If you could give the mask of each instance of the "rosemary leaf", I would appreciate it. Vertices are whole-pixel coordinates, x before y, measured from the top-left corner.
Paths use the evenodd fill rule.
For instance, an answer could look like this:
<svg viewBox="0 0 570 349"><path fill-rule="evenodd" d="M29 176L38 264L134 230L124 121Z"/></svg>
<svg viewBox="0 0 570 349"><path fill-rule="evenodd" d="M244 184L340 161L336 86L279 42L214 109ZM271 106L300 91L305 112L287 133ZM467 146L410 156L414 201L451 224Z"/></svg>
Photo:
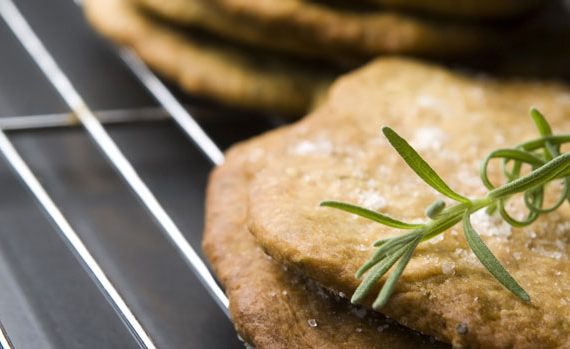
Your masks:
<svg viewBox="0 0 570 349"><path fill-rule="evenodd" d="M429 206L426 210L426 214L429 218L434 219L442 212L445 207L445 202L442 200L437 200Z"/></svg>
<svg viewBox="0 0 570 349"><path fill-rule="evenodd" d="M487 189L491 190L495 188L495 187L490 181L487 174L489 163L492 159L501 158L505 159L507 161L516 161L512 172L507 175L510 177L516 177L520 172L520 166L522 162L533 166L533 168L542 166L545 162L537 156L529 152L518 149L499 149L492 152L485 158L480 167L480 176ZM507 165L505 161L504 166Z"/></svg>
<svg viewBox="0 0 570 349"><path fill-rule="evenodd" d="M405 268L409 262L415 250L421 239L418 237L411 242L407 248L404 254L396 267L392 272L382 287L381 291L376 299L373 304L373 309L380 310L388 301L394 290L396 283L401 276Z"/></svg>
<svg viewBox="0 0 570 349"><path fill-rule="evenodd" d="M382 130L384 134L390 143L412 170L429 185L437 191L450 198L459 202L466 203L470 203L469 199L453 191L444 181L415 150L411 147L407 141L398 135L395 131L388 127L384 127Z"/></svg>
<svg viewBox="0 0 570 349"><path fill-rule="evenodd" d="M419 234L419 230L417 230L410 233L405 234L394 237L386 238L375 241L374 245L372 246L378 247L382 246L387 243L390 242L397 242L404 239L408 241L409 241L418 234ZM422 229L425 226L421 226Z"/></svg>
<svg viewBox="0 0 570 349"><path fill-rule="evenodd" d="M556 135L538 138L520 144L516 147L528 151L533 151L545 147L546 142L550 142L555 145L559 145L564 144L570 142L570 135L567 134L563 135Z"/></svg>
<svg viewBox="0 0 570 349"><path fill-rule="evenodd" d="M398 249L403 245L407 244L411 241L416 239L422 234L419 232L413 232L397 238L393 238L388 242L380 247L369 260L362 265L355 274L356 278L360 278L367 271L372 267L383 259L388 255L394 252Z"/></svg>
<svg viewBox="0 0 570 349"><path fill-rule="evenodd" d="M549 213L554 211L560 207L565 201L570 193L570 186L569 179L565 177L563 189L558 199L551 207L543 208L542 205L543 201L541 196L541 201L532 201L533 192L527 191L524 195L524 200L525 204L529 210L534 211L541 214L545 213ZM543 196L544 194L544 189L542 186L539 191L540 195ZM540 202L537 206L536 202Z"/></svg>
<svg viewBox="0 0 570 349"><path fill-rule="evenodd" d="M527 293L508 272L501 264L480 238L470 222L470 211L466 211L463 220L463 228L466 239L470 247L476 256L490 273L504 286L519 298L525 301L530 301L530 297Z"/></svg>
<svg viewBox="0 0 570 349"><path fill-rule="evenodd" d="M355 291L350 301L355 304L360 303L369 293L375 286L379 279L383 277L388 271L407 250L408 245L405 245L397 250L392 254L388 258L384 259L371 269L368 273L364 279Z"/></svg>
<svg viewBox="0 0 570 349"><path fill-rule="evenodd" d="M531 108L530 113L531 117L533 120L538 129L540 134L543 136L551 136L552 134L552 130L549 124L541 112L534 108Z"/></svg>
<svg viewBox="0 0 570 349"><path fill-rule="evenodd" d="M563 173L570 168L570 153L566 153L557 157L523 177L521 177L505 185L490 191L486 196L493 199L498 199L518 193L546 183L557 178L557 176Z"/></svg>
<svg viewBox="0 0 570 349"><path fill-rule="evenodd" d="M350 213L372 220L390 227L402 229L415 229L420 228L424 225L420 224L412 224L403 222L395 219L383 214L354 205L336 201L325 201L320 203L320 206L327 207L335 208Z"/></svg>
<svg viewBox="0 0 570 349"><path fill-rule="evenodd" d="M519 220L511 216L507 211L505 207L505 199L500 199L498 203L498 207L500 215L507 223L514 227L523 227L528 225L534 222L539 217L539 213L534 211L529 211L529 212L524 220Z"/></svg>
<svg viewBox="0 0 570 349"><path fill-rule="evenodd" d="M549 124L543 115L536 108L532 108L530 112L531 116L537 127L541 136L546 137L552 135L552 130ZM557 146L555 146L552 142L546 141L545 143L545 147L544 151L546 160L549 161L560 154Z"/></svg>
<svg viewBox="0 0 570 349"><path fill-rule="evenodd" d="M423 236L422 241L426 241L436 236L457 224L461 220L461 216L460 214L464 211L459 211L452 214L447 214L443 215L439 218L430 222L430 224L426 225ZM464 206L464 210L466 209Z"/></svg>

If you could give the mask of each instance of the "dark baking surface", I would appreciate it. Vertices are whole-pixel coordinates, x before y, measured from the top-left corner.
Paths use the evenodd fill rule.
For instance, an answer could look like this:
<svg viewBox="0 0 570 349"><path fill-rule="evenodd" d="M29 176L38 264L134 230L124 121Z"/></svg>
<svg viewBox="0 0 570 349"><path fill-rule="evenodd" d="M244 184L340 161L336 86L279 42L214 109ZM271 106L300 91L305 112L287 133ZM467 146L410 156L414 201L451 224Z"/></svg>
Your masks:
<svg viewBox="0 0 570 349"><path fill-rule="evenodd" d="M163 236L158 226L80 127L9 132L10 138L122 295L159 348L243 348L231 324L172 246ZM81 266L33 197L1 157L0 165L0 319L15 348L137 348L138 343ZM92 32L85 22L77 5L71 0L18 0L16 4L93 110L157 106L154 101L117 57L112 47ZM196 249L199 249L202 231L204 190L211 164L171 121L133 123L106 127L113 137ZM67 112L66 106L3 22L0 20L0 117ZM275 123L218 108L197 100L185 100L217 143L224 148L234 142L273 127Z"/></svg>

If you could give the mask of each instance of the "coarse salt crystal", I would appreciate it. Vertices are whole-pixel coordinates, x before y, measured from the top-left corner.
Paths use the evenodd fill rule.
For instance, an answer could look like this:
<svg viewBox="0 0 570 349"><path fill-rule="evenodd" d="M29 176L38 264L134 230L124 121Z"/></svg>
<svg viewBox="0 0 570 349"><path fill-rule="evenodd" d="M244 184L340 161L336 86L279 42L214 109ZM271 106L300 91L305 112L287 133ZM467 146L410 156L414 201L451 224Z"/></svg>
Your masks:
<svg viewBox="0 0 570 349"><path fill-rule="evenodd" d="M453 254L457 257L461 259L463 261L467 262L471 264L479 264L477 257L475 256L471 250L469 251L466 250L461 248L456 248L456 249Z"/></svg>
<svg viewBox="0 0 570 349"><path fill-rule="evenodd" d="M374 210L378 210L383 208L387 205L387 200L377 192L372 190L363 191L359 196L358 200L361 206Z"/></svg>
<svg viewBox="0 0 570 349"><path fill-rule="evenodd" d="M417 129L412 139L411 144L416 150L440 150L445 142L447 138L447 136L444 131L438 128L434 127L424 127Z"/></svg>
<svg viewBox="0 0 570 349"><path fill-rule="evenodd" d="M292 176L297 176L299 174L298 170L294 168L289 167L285 169L285 173L289 176L294 177Z"/></svg>
<svg viewBox="0 0 570 349"><path fill-rule="evenodd" d="M570 104L570 94L564 93L566 94L561 94L556 97L556 101L560 103L561 104Z"/></svg>
<svg viewBox="0 0 570 349"><path fill-rule="evenodd" d="M383 324L385 325L381 325L377 327L377 331L379 332L383 332L384 330L389 328L389 324Z"/></svg>
<svg viewBox="0 0 570 349"><path fill-rule="evenodd" d="M365 308L359 307L355 307L351 309L351 312L360 319L362 319L367 315L367 311Z"/></svg>
<svg viewBox="0 0 570 349"><path fill-rule="evenodd" d="M458 323L456 327L456 332L461 335L464 335L468 333L468 328L467 324L463 323Z"/></svg>
<svg viewBox="0 0 570 349"><path fill-rule="evenodd" d="M431 96L422 94L416 99L416 102L417 106L422 107L420 108L428 109L446 114L447 113L444 113L447 109L444 104L441 103L438 99Z"/></svg>
<svg viewBox="0 0 570 349"><path fill-rule="evenodd" d="M333 149L333 144L329 141L325 139L319 139L314 141L304 140L295 145L292 149L292 153L299 155L323 155L330 154Z"/></svg>
<svg viewBox="0 0 570 349"><path fill-rule="evenodd" d="M570 231L570 222L566 221L567 222L563 222L556 225L555 230L554 230L557 235L564 235L569 229Z"/></svg>
<svg viewBox="0 0 570 349"><path fill-rule="evenodd" d="M447 275L454 275L455 273L455 264L452 262L443 262L442 265L442 272Z"/></svg>
<svg viewBox="0 0 570 349"><path fill-rule="evenodd" d="M444 239L444 235L443 234L439 234L428 241L432 244L436 244L440 242Z"/></svg>
<svg viewBox="0 0 570 349"><path fill-rule="evenodd" d="M499 216L494 215L492 216L488 214L483 210L479 210L471 216L471 222L474 228L480 235L485 236L503 238L508 238L511 234L512 230L510 225Z"/></svg>
<svg viewBox="0 0 570 349"><path fill-rule="evenodd" d="M314 328L318 326L318 324L316 320L317 319L310 319L308 320L307 321L308 325L313 328Z"/></svg>
<svg viewBox="0 0 570 349"><path fill-rule="evenodd" d="M505 142L505 137L501 134L497 134L494 136L494 140L496 144L504 144Z"/></svg>
<svg viewBox="0 0 570 349"><path fill-rule="evenodd" d="M562 252L558 251L545 249L545 248L541 246L536 246L538 247L533 247L531 250L536 253L542 256L550 258L557 260L559 260L562 258L563 254Z"/></svg>

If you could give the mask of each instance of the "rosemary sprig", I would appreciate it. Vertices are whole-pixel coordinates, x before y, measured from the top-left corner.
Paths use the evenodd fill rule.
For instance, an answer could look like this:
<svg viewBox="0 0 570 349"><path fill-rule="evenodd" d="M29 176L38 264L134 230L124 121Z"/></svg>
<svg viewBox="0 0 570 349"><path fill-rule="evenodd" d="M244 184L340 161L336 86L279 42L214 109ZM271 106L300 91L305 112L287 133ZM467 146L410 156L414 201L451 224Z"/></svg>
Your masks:
<svg viewBox="0 0 570 349"><path fill-rule="evenodd" d="M475 255L489 272L507 289L524 301L530 301L530 296L508 272L481 239L471 224L470 215L485 207L490 215L497 211L506 222L515 227L529 226L542 214L554 211L566 201L570 201L570 153L560 153L560 146L570 142L570 135L553 135L550 126L542 114L536 109L531 109L530 114L539 132L540 137L508 149L499 149L492 152L483 160L480 170L480 176L488 191L484 198L470 199L452 190L427 162L401 137L393 130L387 127L382 128L383 133L389 142L408 165L424 182L443 195L457 202L446 209L443 200L437 200L426 209L427 220L423 223L407 223L380 213L347 203L335 201L323 201L320 206L331 207L366 218L393 228L411 231L402 235L377 241L373 244L378 249L356 272L357 279L365 276L350 300L354 303L361 303L383 276L393 269L383 285L373 305L374 309L379 310L388 302L397 282L419 243L430 239L442 233L461 222L466 240ZM528 213L523 220L518 220L510 215L506 208L508 200L514 195L522 192ZM502 159L502 170L507 182L496 188L488 177L488 168L492 159ZM546 186L554 180L563 180L563 189L558 199L551 207L544 207ZM523 168L526 164L532 170L523 176Z"/></svg>

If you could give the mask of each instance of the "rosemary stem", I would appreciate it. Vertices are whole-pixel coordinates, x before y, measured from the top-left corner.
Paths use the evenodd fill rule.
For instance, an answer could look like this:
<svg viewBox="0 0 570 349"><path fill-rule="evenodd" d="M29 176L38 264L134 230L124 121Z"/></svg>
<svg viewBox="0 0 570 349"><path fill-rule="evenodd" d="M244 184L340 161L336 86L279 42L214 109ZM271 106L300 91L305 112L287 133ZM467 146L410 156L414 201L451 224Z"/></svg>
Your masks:
<svg viewBox="0 0 570 349"><path fill-rule="evenodd" d="M406 163L425 183L444 196L455 201L454 205L446 208L445 202L440 199L429 206L425 212L429 219L424 223L407 223L378 212L343 202L325 201L320 205L336 208L371 220L389 227L412 231L401 235L382 239L375 242L376 252L356 273L357 279L367 274L353 295L352 302L361 302L384 275L400 260L384 284L373 306L376 311L385 305L418 244L443 233L463 220L463 230L469 247L489 272L504 286L523 301L530 301L530 296L506 270L471 225L470 216L485 207L489 215L498 212L507 223L515 227L530 226L540 215L556 210L566 201L570 201L570 152L560 153L561 146L570 143L570 135L552 135L552 129L542 114L537 109L531 109L531 116L539 132L542 137L518 145L513 148L498 149L493 151L484 159L480 168L480 176L485 187L489 190L483 198L470 199L454 191L417 152L409 143L390 128L384 127L382 131L390 143ZM528 211L527 217L521 220L513 217L507 212L506 205L512 195L523 193L524 202ZM503 174L507 182L496 188L488 177L488 167L492 159L501 159ZM563 189L554 204L544 208L546 187L550 182L562 180ZM523 175L522 169L529 165L533 171Z"/></svg>
<svg viewBox="0 0 570 349"><path fill-rule="evenodd" d="M461 203L455 205L443 211L441 215L436 219L428 223L423 230L423 235L422 241L428 240L442 233L448 229L454 226L463 219L464 214L468 211L473 213L494 203L494 199L486 197L481 199L471 200L469 204Z"/></svg>

